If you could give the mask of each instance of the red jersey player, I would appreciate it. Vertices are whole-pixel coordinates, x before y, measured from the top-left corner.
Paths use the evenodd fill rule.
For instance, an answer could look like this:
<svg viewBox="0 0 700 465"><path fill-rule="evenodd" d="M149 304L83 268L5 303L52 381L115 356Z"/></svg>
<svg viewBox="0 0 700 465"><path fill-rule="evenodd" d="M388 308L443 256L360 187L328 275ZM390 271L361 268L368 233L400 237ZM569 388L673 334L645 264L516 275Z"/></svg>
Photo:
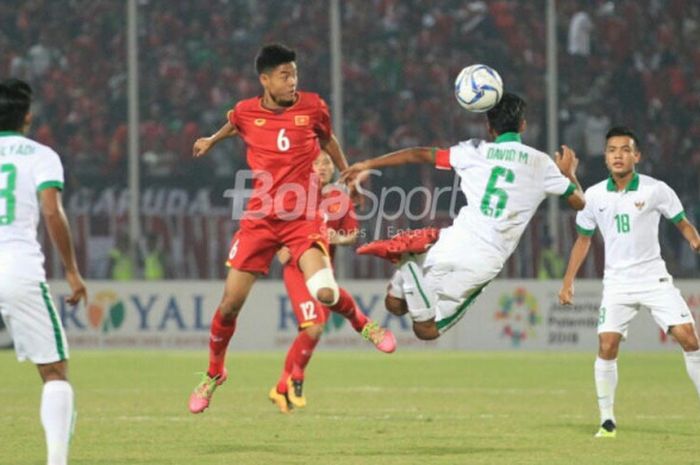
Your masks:
<svg viewBox="0 0 700 465"><path fill-rule="evenodd" d="M304 371L323 332L329 313L329 308L317 302L309 293L305 285L302 272L294 262L289 261L290 255L288 248L284 246L277 255L285 266L283 270L284 283L298 324L299 332L288 351L283 370L277 385L271 388L269 398L284 414L292 407L302 408L307 404L303 392ZM357 241L359 226L351 199L339 189L330 189L326 188L322 194L319 207L326 223L330 248L331 261L333 260L334 250L337 245L352 245ZM341 287L342 303L331 309L348 319L355 330L372 343L381 351L389 353L395 351L396 343L394 335L387 329L380 328L378 324L368 319L360 310L348 292ZM329 186L334 174L334 166L328 153L322 151L313 164L313 171L318 175L321 187Z"/></svg>
<svg viewBox="0 0 700 465"><path fill-rule="evenodd" d="M315 205L306 207L305 200L318 193L317 179L312 170L312 164L323 147L339 169L345 169L348 163L332 131L328 107L317 94L297 91L296 52L279 44L263 46L256 57L255 64L263 90L262 96L239 101L227 116L227 122L212 136L198 139L194 144L193 155L197 157L204 155L220 140L239 135L247 145L247 162L254 174L254 191L231 245L227 263L230 267L221 301L213 317L210 333L209 368L190 397L189 408L192 413L199 413L206 409L216 388L226 380L227 374L224 364L227 346L235 330L236 319L257 277L268 272L270 262L281 245L289 248L291 260L299 266L310 294L320 302L331 307L344 303L333 274L328 255L328 245L324 223Z"/></svg>

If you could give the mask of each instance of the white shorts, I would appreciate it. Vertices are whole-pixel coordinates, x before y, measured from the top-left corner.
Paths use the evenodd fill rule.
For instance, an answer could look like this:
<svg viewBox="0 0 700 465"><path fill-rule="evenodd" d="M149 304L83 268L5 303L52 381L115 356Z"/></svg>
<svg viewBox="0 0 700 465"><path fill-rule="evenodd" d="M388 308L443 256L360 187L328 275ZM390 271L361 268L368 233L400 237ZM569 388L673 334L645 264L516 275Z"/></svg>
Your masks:
<svg viewBox="0 0 700 465"><path fill-rule="evenodd" d="M29 360L36 364L47 364L69 359L68 346L63 326L50 294L48 286L45 282L21 280L15 277L0 276L0 311L5 324L13 340L17 357L19 361Z"/></svg>
<svg viewBox="0 0 700 465"><path fill-rule="evenodd" d="M649 310L652 316L661 329L667 333L670 327L689 323L694 324L693 316L680 292L670 281L654 288L640 291L628 292L617 289L604 289L601 306L599 313L598 333L609 332L619 333L626 339L630 322L637 314L640 309L645 308Z"/></svg>
<svg viewBox="0 0 700 465"><path fill-rule="evenodd" d="M468 269L456 269L453 265L443 264L437 264L424 270L424 282L427 288L421 291L430 293L431 299L435 304L435 319L438 330L442 333L449 329L460 320L477 297L494 276L485 275L481 272ZM398 269L389 281L387 293L396 298L405 299L405 292L421 292L413 288L414 284L404 280ZM423 256L417 263L422 264Z"/></svg>

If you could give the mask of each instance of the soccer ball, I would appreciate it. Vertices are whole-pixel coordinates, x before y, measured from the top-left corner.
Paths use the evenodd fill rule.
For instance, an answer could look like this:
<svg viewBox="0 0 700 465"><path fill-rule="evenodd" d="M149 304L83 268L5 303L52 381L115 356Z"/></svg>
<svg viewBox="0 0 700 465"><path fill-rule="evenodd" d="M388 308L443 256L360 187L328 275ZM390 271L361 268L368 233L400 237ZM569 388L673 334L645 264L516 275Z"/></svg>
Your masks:
<svg viewBox="0 0 700 465"><path fill-rule="evenodd" d="M476 64L463 68L455 80L455 95L458 102L463 108L469 111L478 113L487 111L495 106L500 100L503 94L503 83L499 74L493 69L485 65L480 64Z"/></svg>

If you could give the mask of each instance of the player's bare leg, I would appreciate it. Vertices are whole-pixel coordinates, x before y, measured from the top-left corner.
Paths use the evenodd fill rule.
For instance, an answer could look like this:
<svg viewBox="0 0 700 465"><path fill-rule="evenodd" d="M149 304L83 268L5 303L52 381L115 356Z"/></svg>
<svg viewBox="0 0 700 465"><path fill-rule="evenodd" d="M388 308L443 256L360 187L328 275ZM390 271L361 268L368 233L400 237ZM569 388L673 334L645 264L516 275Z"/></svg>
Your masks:
<svg viewBox="0 0 700 465"><path fill-rule="evenodd" d="M229 342L235 331L237 317L257 277L256 274L231 268L226 279L223 297L213 317L210 330L209 357L209 368L191 394L189 402L189 408L192 413L200 413L208 407L212 396L217 387L224 383L227 378L227 372L224 365L226 352Z"/></svg>
<svg viewBox="0 0 700 465"><path fill-rule="evenodd" d="M406 300L387 294L385 298L385 308L392 314L396 316L401 316L408 313L408 306Z"/></svg>
<svg viewBox="0 0 700 465"><path fill-rule="evenodd" d="M334 278L331 264L328 255L322 250L320 246L313 246L304 252L299 259L299 267L302 271L311 295L323 304L329 306L335 305L339 297L338 285Z"/></svg>
<svg viewBox="0 0 700 465"><path fill-rule="evenodd" d="M611 332L604 332L599 334L599 342L598 357L604 360L613 360L617 359L620 344L622 337L621 333Z"/></svg>
<svg viewBox="0 0 700 465"><path fill-rule="evenodd" d="M684 352L691 352L698 351L700 347L697 334L694 325L690 323L680 325L672 326L669 330L670 333L681 346Z"/></svg>
<svg viewBox="0 0 700 465"><path fill-rule="evenodd" d="M669 331L682 347L687 371L689 376L693 382L700 397L700 345L694 325L690 323L684 324L671 327Z"/></svg>
<svg viewBox="0 0 700 465"><path fill-rule="evenodd" d="M45 432L48 459L47 463L51 465L63 465L67 464L68 449L73 430L75 417L74 404L74 396L72 387L67 380L67 361L60 361L36 366L44 384L42 394L40 412L41 422Z"/></svg>
<svg viewBox="0 0 700 465"><path fill-rule="evenodd" d="M600 412L601 425L595 436L613 438L616 434L616 422L614 414L614 401L618 378L617 363L617 358L622 337L621 333L611 332L604 332L599 334L599 345L598 356L595 362L594 368L594 372L598 403Z"/></svg>
<svg viewBox="0 0 700 465"><path fill-rule="evenodd" d="M432 340L436 339L440 337L440 333L438 329L436 324L435 319L421 322L413 322L413 330L418 339L425 340Z"/></svg>

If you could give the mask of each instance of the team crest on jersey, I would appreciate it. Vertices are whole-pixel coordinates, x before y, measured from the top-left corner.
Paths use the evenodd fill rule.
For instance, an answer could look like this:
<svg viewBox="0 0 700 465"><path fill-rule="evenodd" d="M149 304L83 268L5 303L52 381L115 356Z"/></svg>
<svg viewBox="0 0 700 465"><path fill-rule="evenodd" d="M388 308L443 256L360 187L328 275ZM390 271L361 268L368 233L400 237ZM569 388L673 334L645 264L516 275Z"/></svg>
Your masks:
<svg viewBox="0 0 700 465"><path fill-rule="evenodd" d="M254 124L257 126L262 126L266 123L266 119L262 118L259 118L254 120Z"/></svg>
<svg viewBox="0 0 700 465"><path fill-rule="evenodd" d="M307 126L309 123L309 116L307 115L296 115L294 118L294 122L296 126Z"/></svg>
<svg viewBox="0 0 700 465"><path fill-rule="evenodd" d="M635 207L639 210L642 210L643 206L644 208L645 202L643 201L639 201L641 202L634 202Z"/></svg>

